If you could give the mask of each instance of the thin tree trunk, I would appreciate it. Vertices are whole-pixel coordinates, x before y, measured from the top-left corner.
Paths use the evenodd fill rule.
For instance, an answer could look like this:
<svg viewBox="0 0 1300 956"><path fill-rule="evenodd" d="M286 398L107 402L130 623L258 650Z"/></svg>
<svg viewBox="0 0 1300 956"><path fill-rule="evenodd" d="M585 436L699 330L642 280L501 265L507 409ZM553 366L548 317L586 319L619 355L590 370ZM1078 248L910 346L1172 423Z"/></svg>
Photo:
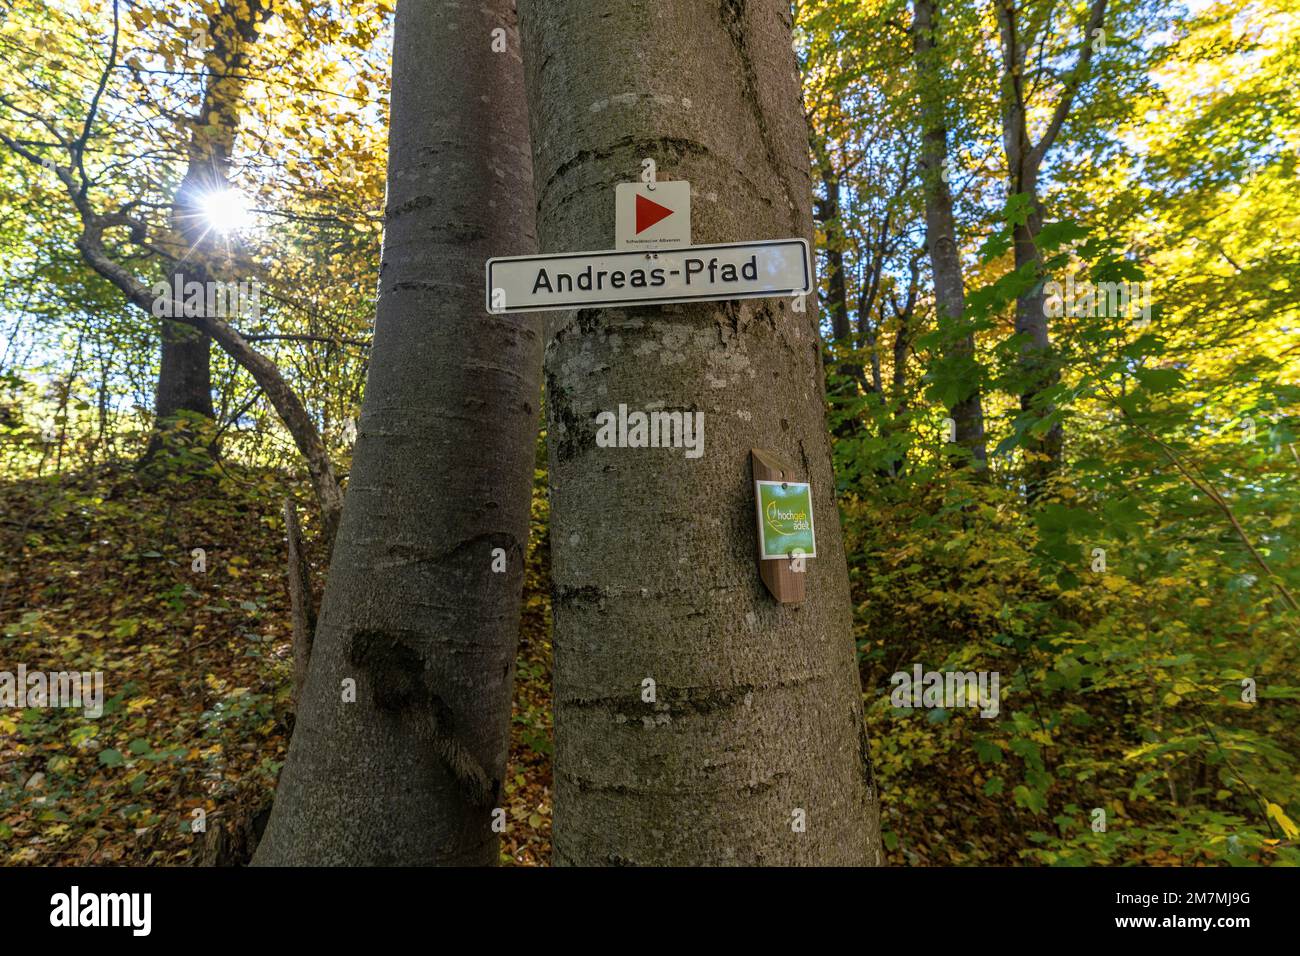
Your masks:
<svg viewBox="0 0 1300 956"><path fill-rule="evenodd" d="M960 324L964 312L964 288L952 194L944 174L948 166L947 126L944 118L943 77L938 57L938 32L939 0L915 0L913 29L917 84L922 116L922 139L921 160L924 188L926 228L926 246L933 276L937 320L941 327ZM977 382L948 408L949 414L955 423L955 443L968 451L970 462L978 469L985 469L986 455L981 394ZM950 346L957 371L974 363L975 341L973 333L958 337Z"/></svg>
<svg viewBox="0 0 1300 956"><path fill-rule="evenodd" d="M484 312L483 264L488 255L522 254L535 248L531 178L522 76L511 0L468 5L401 0L396 15L386 228L375 336L347 500L326 587L306 688L267 832L254 860L258 864L489 865L498 859L498 836L492 825L504 777L540 394L541 338L539 324L525 316L491 316ZM493 29L509 30L510 51L492 52ZM344 687L355 680L355 702L345 702Z"/></svg>
<svg viewBox="0 0 1300 956"><path fill-rule="evenodd" d="M1041 164L1060 131L1089 69L1094 50L1093 37L1104 21L1107 0L1092 0L1075 66L1062 74L1062 91L1037 145L1030 138L1025 70L1026 58L1035 37L1026 34L1027 27L1019 17L1015 0L996 0L994 7L999 26L1002 67L1000 91L1003 142L1007 165L1009 194L1028 197L1028 213L1024 222L1013 226L1014 257L1017 269L1033 264L1041 267L1042 258L1035 241L1044 221L1037 187ZM1020 399L1021 410L1041 418L1052 413L1055 407L1045 394L1061 380L1050 342L1043 282L1038 282L1017 300L1015 330L1024 337L1020 355L1020 369L1023 383ZM1058 420L1040 438L1030 438L1024 447L1029 456L1024 474L1030 501L1044 494L1049 479L1059 470L1063 452L1063 428Z"/></svg>
<svg viewBox="0 0 1300 956"><path fill-rule="evenodd" d="M84 337L84 332L78 334L71 370L67 379L60 389L60 401L56 411L55 420L59 426L56 461L56 474L61 474L64 447L67 439L69 414L68 409L75 384L81 370L81 361Z"/></svg>
<svg viewBox="0 0 1300 956"><path fill-rule="evenodd" d="M903 304L899 305L891 289L888 294L888 304L893 312L897 324L892 347L893 366L891 384L891 395L893 403L893 414L890 420L882 425L882 435L891 437L910 428L910 394L907 381L907 366L913 339L915 335L915 316L920 284L920 261L922 253L918 248L910 257L908 285ZM891 474L896 477L901 473L906 461L906 452L899 451L891 462ZM880 325L884 324L884 301L880 307Z"/></svg>
<svg viewBox="0 0 1300 956"><path fill-rule="evenodd" d="M880 862L877 809L850 624L851 609L825 421L816 302L797 312L788 300L762 300L552 313L546 359L553 576L556 716L554 862L561 864L867 864ZM636 178L643 157L656 159L660 177L690 180L695 195L720 200L693 203L694 243L809 236L812 232L810 168L788 6L783 0L611 4L594 0L520 0L542 245L549 252L606 248L612 227L614 183ZM807 563L807 599L801 606L777 605L759 580L750 449L769 448L812 483L818 551ZM702 412L706 426L703 456L688 460L681 449L597 448L595 415L621 404Z"/></svg>
<svg viewBox="0 0 1300 956"><path fill-rule="evenodd" d="M97 344L96 353L100 369L100 376L97 391L97 418L98 426L97 439L94 446L95 454L107 461L112 458L108 432L109 380L110 363L115 350L110 344L107 352L101 350ZM92 455L92 462L96 459Z"/></svg>
<svg viewBox="0 0 1300 956"><path fill-rule="evenodd" d="M828 157L823 156L820 170L825 196L815 200L815 214L826 236L827 278L828 300L832 329L832 343L841 347L853 347L844 256L844 236L840 221L840 181ZM836 403L852 403L859 394L859 387L868 392L872 390L860 362L844 361L836 366L827 398ZM860 417L847 415L838 421L836 432L837 438L849 438L861 429Z"/></svg>
<svg viewBox="0 0 1300 956"><path fill-rule="evenodd" d="M1043 225L1037 192L1039 155L1029 138L1027 110L1023 92L1023 73L1029 38L1019 35L1015 0L995 0L1002 54L1001 101L1003 145L1007 163L1009 195L1023 194L1029 199L1026 220L1013 226L1014 263L1017 269L1041 261L1034 239ZM1021 380L1020 409L1042 417L1053 410L1042 394L1060 380L1052 361L1044 294L1038 282L1016 300L1015 332L1022 337L1019 366ZM1058 423L1040 437L1026 438L1025 486L1030 501L1040 497L1059 464L1063 440L1063 429Z"/></svg>
<svg viewBox="0 0 1300 956"><path fill-rule="evenodd" d="M287 578L291 602L293 669L293 700L296 711L303 698L317 619L315 596L312 589L309 565L305 553L296 506L287 496L283 503L287 545Z"/></svg>
<svg viewBox="0 0 1300 956"><path fill-rule="evenodd" d="M840 180L828 163L820 170L825 196L817 201L817 214L827 234L826 253L828 264L828 300L830 308L833 340L837 342L847 342L851 336L846 278L844 268L843 231L839 223L840 211Z"/></svg>
<svg viewBox="0 0 1300 956"><path fill-rule="evenodd" d="M917 249L909 260L909 275L907 289L902 307L890 291L889 303L894 313L897 324L892 350L893 356L892 393L896 406L897 415L904 413L909 405L907 387L907 361L915 333L914 322L917 301L919 296L921 251ZM883 325L883 303L880 319Z"/></svg>
<svg viewBox="0 0 1300 956"><path fill-rule="evenodd" d="M1015 318L1015 332L1025 337L1020 353L1020 369L1025 383L1020 396L1020 409L1040 417L1051 413L1056 407L1042 394L1059 383L1060 374L1051 349L1043 283L1039 282L1017 299ZM1029 196L1030 211L1025 222L1013 228L1014 261L1017 269L1042 263L1035 239L1042 225L1037 188L1037 172L1024 169L1024 160L1015 151L1007 156L1016 171L1011 191ZM1050 478L1059 470L1063 449L1064 431L1060 422L1054 422L1041 437L1027 439L1026 449L1030 454L1025 471L1026 489L1031 500L1042 495Z"/></svg>

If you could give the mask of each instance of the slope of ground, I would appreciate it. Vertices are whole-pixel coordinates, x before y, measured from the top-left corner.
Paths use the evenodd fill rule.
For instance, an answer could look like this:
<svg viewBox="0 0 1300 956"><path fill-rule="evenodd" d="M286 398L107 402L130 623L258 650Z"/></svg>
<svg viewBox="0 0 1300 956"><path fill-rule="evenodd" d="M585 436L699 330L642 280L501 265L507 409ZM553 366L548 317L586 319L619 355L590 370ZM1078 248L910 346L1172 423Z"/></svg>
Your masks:
<svg viewBox="0 0 1300 956"><path fill-rule="evenodd" d="M281 504L285 475L225 468L220 478L140 484L128 470L104 469L92 474L5 483L0 492L0 672L102 672L104 713L96 719L75 708L29 707L0 709L0 863L47 865L185 865L213 859L203 848L220 831L251 833L270 799L291 731L291 636ZM522 640L502 862L543 865L549 858L549 643L544 629ZM534 591L528 595L526 622L533 629L546 627L546 598ZM319 590L322 565L308 542ZM236 840L234 861L248 851Z"/></svg>

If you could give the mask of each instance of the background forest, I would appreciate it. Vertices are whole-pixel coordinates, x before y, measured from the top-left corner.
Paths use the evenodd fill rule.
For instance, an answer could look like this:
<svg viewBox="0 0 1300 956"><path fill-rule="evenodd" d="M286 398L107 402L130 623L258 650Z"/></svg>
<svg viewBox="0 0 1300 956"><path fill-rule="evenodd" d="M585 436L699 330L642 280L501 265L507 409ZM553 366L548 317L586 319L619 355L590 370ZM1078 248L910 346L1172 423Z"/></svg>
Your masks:
<svg viewBox="0 0 1300 956"><path fill-rule="evenodd" d="M1300 553L1295 515L1300 464L1300 97L1300 3L1109 0L800 0L793 9L813 170L827 410L854 604L854 629L888 862L899 865L1048 864L1292 865L1300 862ZM301 515L311 576L320 591L356 431L373 321L383 220L392 0L360 5L321 0L0 0L0 665L106 671L112 691L100 720L52 709L0 710L0 860L7 864L243 862L274 788L293 724L292 617L286 579L286 498ZM544 866L550 858L552 732L547 463L539 437L503 841L502 861ZM200 331L152 314L128 276L169 279L198 249L213 276L256 277L256 306ZM1000 712L893 707L890 675L922 669L1000 672ZM195 808L207 812L206 833L190 832Z"/></svg>

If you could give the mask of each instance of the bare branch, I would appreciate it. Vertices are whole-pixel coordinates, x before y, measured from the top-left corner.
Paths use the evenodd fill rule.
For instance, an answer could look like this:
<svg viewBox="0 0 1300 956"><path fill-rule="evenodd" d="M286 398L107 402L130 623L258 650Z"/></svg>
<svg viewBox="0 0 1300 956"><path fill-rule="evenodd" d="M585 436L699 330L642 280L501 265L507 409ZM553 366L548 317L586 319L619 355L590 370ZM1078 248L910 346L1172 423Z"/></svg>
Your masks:
<svg viewBox="0 0 1300 956"><path fill-rule="evenodd" d="M84 199L89 187L89 180L84 168L83 162L85 147L89 139L98 110L100 100L106 88L116 61L120 31L119 8L119 0L113 0L113 31L108 59L94 95L91 99L81 134L69 147L73 162L80 175L81 183L79 190L80 197Z"/></svg>
<svg viewBox="0 0 1300 956"><path fill-rule="evenodd" d="M1105 15L1107 0L1093 0L1089 20L1084 32L1083 43L1077 64L1064 81L1062 94L1047 128L1041 140L1031 151L1030 162L1036 165L1041 162L1060 130L1071 108L1074 98L1087 75L1093 53L1093 46L1090 38L1095 31L1100 29Z"/></svg>

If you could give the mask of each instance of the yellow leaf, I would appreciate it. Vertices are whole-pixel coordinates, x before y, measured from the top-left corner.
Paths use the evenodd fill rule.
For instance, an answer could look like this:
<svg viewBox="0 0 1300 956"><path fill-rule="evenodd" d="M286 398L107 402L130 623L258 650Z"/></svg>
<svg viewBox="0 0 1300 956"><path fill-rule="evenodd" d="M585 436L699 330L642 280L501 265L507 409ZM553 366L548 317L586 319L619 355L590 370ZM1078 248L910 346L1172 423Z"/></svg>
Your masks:
<svg viewBox="0 0 1300 956"><path fill-rule="evenodd" d="M1278 804L1269 802L1267 806L1268 815L1276 821L1279 825L1288 839L1295 839L1300 833L1300 828L1289 818Z"/></svg>

